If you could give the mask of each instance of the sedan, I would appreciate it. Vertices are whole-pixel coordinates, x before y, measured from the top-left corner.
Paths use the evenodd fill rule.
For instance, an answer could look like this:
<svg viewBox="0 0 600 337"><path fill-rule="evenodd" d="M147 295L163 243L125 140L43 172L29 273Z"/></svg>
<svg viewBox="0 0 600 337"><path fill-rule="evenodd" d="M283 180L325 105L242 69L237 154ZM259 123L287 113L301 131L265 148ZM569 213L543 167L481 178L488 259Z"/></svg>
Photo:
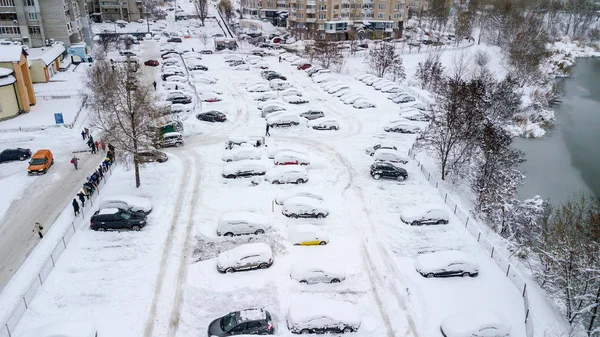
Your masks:
<svg viewBox="0 0 600 337"><path fill-rule="evenodd" d="M303 63L305 64L298 65L297 68L299 70L305 70L311 67L312 67L312 65L307 63Z"/></svg>
<svg viewBox="0 0 600 337"><path fill-rule="evenodd" d="M319 297L314 297L309 300L297 301L291 304L288 312L287 323L289 330L293 333L301 334L318 333L349 333L357 331L361 325L361 321L359 313L355 306L349 302L332 300Z"/></svg>
<svg viewBox="0 0 600 337"><path fill-rule="evenodd" d="M203 54L213 54L213 51L209 50L202 50L198 53Z"/></svg>
<svg viewBox="0 0 600 337"><path fill-rule="evenodd" d="M17 148L15 149L7 149L0 152L0 163L19 160L19 161L23 161L31 157L32 153L29 149Z"/></svg>
<svg viewBox="0 0 600 337"><path fill-rule="evenodd" d="M226 162L238 161L245 160L257 160L261 159L261 155L260 151L256 148L251 146L241 146L224 152L222 156L222 160Z"/></svg>
<svg viewBox="0 0 600 337"><path fill-rule="evenodd" d="M416 258L415 265L417 271L423 276L428 278L437 277L468 276L472 277L477 276L479 267L477 263L465 253L458 251L439 251L431 253L421 254Z"/></svg>
<svg viewBox="0 0 600 337"><path fill-rule="evenodd" d="M314 120L320 118L325 117L325 115L322 111L318 110L310 110L300 114L300 116L305 118L309 120Z"/></svg>
<svg viewBox="0 0 600 337"><path fill-rule="evenodd" d="M308 174L306 169L302 167L293 165L294 166L282 166L271 169L266 173L265 179L273 184L292 183L300 184L304 183L308 181Z"/></svg>
<svg viewBox="0 0 600 337"><path fill-rule="evenodd" d="M384 131L388 132L401 133L410 134L414 134L420 132L421 130L419 127L405 122L396 122L384 127Z"/></svg>
<svg viewBox="0 0 600 337"><path fill-rule="evenodd" d="M301 124L300 123L300 118L297 114L293 113L282 113L275 116L274 116L267 118L267 124L271 127L288 127Z"/></svg>
<svg viewBox="0 0 600 337"><path fill-rule="evenodd" d="M309 165L310 161L307 156L295 151L278 151L274 156L274 165Z"/></svg>
<svg viewBox="0 0 600 337"><path fill-rule="evenodd" d="M155 60L148 60L144 62L144 65L149 66L150 66L154 67L159 66L159 61Z"/></svg>
<svg viewBox="0 0 600 337"><path fill-rule="evenodd" d="M210 122L225 122L227 119L225 114L221 112L217 111L210 111L202 113L201 113L196 116L198 120Z"/></svg>
<svg viewBox="0 0 600 337"><path fill-rule="evenodd" d="M308 99L295 95L292 95L288 96L284 96L283 98L286 102L290 104L294 104L298 105L301 104L305 104L309 102Z"/></svg>
<svg viewBox="0 0 600 337"><path fill-rule="evenodd" d="M167 161L168 157L166 153L156 150L146 150L142 151L139 151L135 156L135 160L136 160L141 163L155 162L162 163Z"/></svg>
<svg viewBox="0 0 600 337"><path fill-rule="evenodd" d="M167 40L167 42L172 43L181 43L182 41L182 39L178 37L172 37Z"/></svg>
<svg viewBox="0 0 600 337"><path fill-rule="evenodd" d="M397 104L407 103L416 101L416 100L413 96L407 95L402 95L402 94L399 96L397 96L391 99L392 101L393 102Z"/></svg>
<svg viewBox="0 0 600 337"><path fill-rule="evenodd" d="M217 270L222 273L231 273L242 270L261 269L269 268L273 262L273 254L270 246L265 243L250 243L248 244L244 244L232 249L219 254L217 258Z"/></svg>
<svg viewBox="0 0 600 337"><path fill-rule="evenodd" d="M353 103L353 107L357 109L361 109L372 108L377 107L372 103L370 102L365 99L358 99Z"/></svg>
<svg viewBox="0 0 600 337"><path fill-rule="evenodd" d="M185 73L181 72L178 71L176 72L163 73L161 76L161 78L164 82L165 81L170 77L175 76L179 76L183 77Z"/></svg>
<svg viewBox="0 0 600 337"><path fill-rule="evenodd" d="M228 179L235 179L239 177L247 177L265 175L266 171L266 167L258 161L252 160L242 160L237 162L227 164L223 167L222 176Z"/></svg>
<svg viewBox="0 0 600 337"><path fill-rule="evenodd" d="M320 118L315 120L309 121L307 125L313 129L318 130L339 130L339 124L336 120L327 118Z"/></svg>
<svg viewBox="0 0 600 337"><path fill-rule="evenodd" d="M320 260L308 261L297 261L291 266L290 277L298 282L306 284L327 283L339 283L344 280L346 276L344 269L339 267L339 264L335 263L325 263Z"/></svg>
<svg viewBox="0 0 600 337"><path fill-rule="evenodd" d="M314 198L298 196L296 197L285 199L283 203L282 214L287 217L298 218L324 218L329 215L329 211L325 207L322 202Z"/></svg>
<svg viewBox="0 0 600 337"><path fill-rule="evenodd" d="M294 188L293 190L287 191L281 191L277 193L274 200L277 205L283 205L286 199L298 197L305 197L314 199L318 202L323 201L323 196L314 192L311 190L304 188Z"/></svg>
<svg viewBox="0 0 600 337"><path fill-rule="evenodd" d="M433 205L423 205L406 208L401 214L400 218L402 222L412 225L426 225L449 224L449 214L443 205L431 204Z"/></svg>
<svg viewBox="0 0 600 337"><path fill-rule="evenodd" d="M511 327L506 318L495 312L483 311L475 311L453 315L443 321L440 328L441 332L444 337L509 337L511 332Z"/></svg>
<svg viewBox="0 0 600 337"><path fill-rule="evenodd" d="M380 149L386 149L397 150L397 149L394 145L390 144L380 143L381 144L377 144L371 147L366 149L366 153L371 156L373 156L375 152L376 151Z"/></svg>
<svg viewBox="0 0 600 337"><path fill-rule="evenodd" d="M192 64L188 65L188 67L189 70L195 70L206 71L209 69L205 66L200 64Z"/></svg>
<svg viewBox="0 0 600 337"><path fill-rule="evenodd" d="M409 120L416 121L422 121L426 122L431 120L430 116L428 115L423 111L416 109L407 109L409 110L405 110L400 113L400 116Z"/></svg>
<svg viewBox="0 0 600 337"><path fill-rule="evenodd" d="M398 163L404 164L408 163L408 159L404 156L400 154L397 150L389 149L379 149L374 152L373 157L374 160L377 161L385 162Z"/></svg>

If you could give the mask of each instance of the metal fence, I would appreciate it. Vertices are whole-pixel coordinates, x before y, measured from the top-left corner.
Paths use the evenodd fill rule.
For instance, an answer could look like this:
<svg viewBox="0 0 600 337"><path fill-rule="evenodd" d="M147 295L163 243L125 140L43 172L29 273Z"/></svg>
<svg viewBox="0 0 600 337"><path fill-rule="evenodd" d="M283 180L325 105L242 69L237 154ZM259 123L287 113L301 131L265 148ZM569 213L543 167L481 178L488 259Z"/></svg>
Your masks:
<svg viewBox="0 0 600 337"><path fill-rule="evenodd" d="M527 289L527 281L522 278L517 272L516 267L511 265L506 257L489 241L485 232L481 230L480 226L468 213L464 211L452 197L450 193L443 185L440 181L436 179L432 173L427 171L422 163L417 159L412 147L409 151L409 157L415 160L420 170L431 184L436 187L440 195L456 216L470 233L474 236L478 243L484 247L490 254L490 256L503 271L506 277L510 279L520 292L523 298L524 310L524 322L526 326L526 332L528 337L533 337L534 327L533 329L532 315L529 304L530 303L529 296Z"/></svg>
<svg viewBox="0 0 600 337"><path fill-rule="evenodd" d="M81 218L75 218L62 235L61 239L56 245L46 260L37 273L33 275L26 290L19 295L19 299L15 303L3 304L1 305L13 306L13 309L4 322L0 322L0 337L14 337L13 333L20 320L35 298L39 288L43 285L46 280L55 266L58 260L67 247L75 233L84 220L84 211L85 207L81 207ZM93 206L93 202L97 197L102 186L106 185L106 180L112 173L112 165L107 172L105 172L104 177L100 182L95 192L90 198L86 204L90 210Z"/></svg>
<svg viewBox="0 0 600 337"><path fill-rule="evenodd" d="M72 129L78 118L81 112L86 105L87 100L88 96L83 94L83 97L78 95L79 96L42 96L36 98L51 99L68 99L76 97L82 97L82 102L72 122L67 124L63 124L41 125L25 127L10 128L6 128L0 129L0 132L6 133L9 132L24 132L39 131L44 130L50 128L64 127Z"/></svg>

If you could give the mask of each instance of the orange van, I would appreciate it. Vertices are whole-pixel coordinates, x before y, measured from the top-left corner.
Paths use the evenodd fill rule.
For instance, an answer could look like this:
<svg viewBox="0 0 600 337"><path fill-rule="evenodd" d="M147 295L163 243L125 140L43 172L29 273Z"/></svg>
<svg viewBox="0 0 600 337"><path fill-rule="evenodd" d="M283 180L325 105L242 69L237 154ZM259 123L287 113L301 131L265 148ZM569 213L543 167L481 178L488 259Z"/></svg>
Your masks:
<svg viewBox="0 0 600 337"><path fill-rule="evenodd" d="M29 163L28 172L30 175L35 174L45 174L50 167L54 164L53 156L51 151L47 149L43 149L37 151L31 158Z"/></svg>

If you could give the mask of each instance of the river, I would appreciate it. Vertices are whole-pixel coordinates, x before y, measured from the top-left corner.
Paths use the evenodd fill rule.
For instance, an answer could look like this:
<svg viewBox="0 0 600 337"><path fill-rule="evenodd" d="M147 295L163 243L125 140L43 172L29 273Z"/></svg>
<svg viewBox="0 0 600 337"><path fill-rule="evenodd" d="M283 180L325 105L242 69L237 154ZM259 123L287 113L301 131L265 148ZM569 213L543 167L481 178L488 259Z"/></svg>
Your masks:
<svg viewBox="0 0 600 337"><path fill-rule="evenodd" d="M530 198L537 195L549 200L554 204L559 204L584 194L600 196L600 58L578 59L571 78L561 79L564 89L564 96L562 102L554 108L556 119L556 125L545 137L534 139L516 138L513 145L524 152L526 161L521 168L526 175L526 180L519 190L519 198Z"/></svg>

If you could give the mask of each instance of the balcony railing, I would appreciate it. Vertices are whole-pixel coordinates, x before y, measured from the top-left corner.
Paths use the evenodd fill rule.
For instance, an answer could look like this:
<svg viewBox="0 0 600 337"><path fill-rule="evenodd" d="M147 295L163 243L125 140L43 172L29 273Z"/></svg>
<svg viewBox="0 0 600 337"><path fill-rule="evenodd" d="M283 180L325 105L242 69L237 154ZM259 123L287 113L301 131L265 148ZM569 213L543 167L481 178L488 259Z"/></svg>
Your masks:
<svg viewBox="0 0 600 337"><path fill-rule="evenodd" d="M317 19L315 18L306 18L306 22L308 23L312 23L316 22Z"/></svg>

